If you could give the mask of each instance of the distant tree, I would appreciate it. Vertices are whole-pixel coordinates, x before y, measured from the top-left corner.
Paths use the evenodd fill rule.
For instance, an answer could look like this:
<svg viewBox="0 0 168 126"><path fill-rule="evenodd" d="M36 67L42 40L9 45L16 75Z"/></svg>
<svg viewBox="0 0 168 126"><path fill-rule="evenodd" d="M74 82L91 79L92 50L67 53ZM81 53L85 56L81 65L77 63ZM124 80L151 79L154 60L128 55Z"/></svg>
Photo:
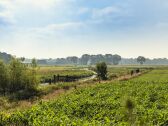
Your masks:
<svg viewBox="0 0 168 126"><path fill-rule="evenodd" d="M111 64L113 60L113 55L111 54L105 54L105 57L104 55L106 63Z"/></svg>
<svg viewBox="0 0 168 126"><path fill-rule="evenodd" d="M101 54L97 54L99 55L91 55L88 62L88 65L94 65L100 62L105 62L105 57Z"/></svg>
<svg viewBox="0 0 168 126"><path fill-rule="evenodd" d="M37 67L37 62L35 58L32 59L32 64L31 64L33 68Z"/></svg>
<svg viewBox="0 0 168 126"><path fill-rule="evenodd" d="M55 64L62 65L68 64L67 59L63 58L57 58Z"/></svg>
<svg viewBox="0 0 168 126"><path fill-rule="evenodd" d="M67 64L72 64L71 57L66 57L66 60Z"/></svg>
<svg viewBox="0 0 168 126"><path fill-rule="evenodd" d="M42 65L46 65L47 64L47 60L43 59L39 60L38 61L37 59L36 64Z"/></svg>
<svg viewBox="0 0 168 126"><path fill-rule="evenodd" d="M121 56L117 55L113 55L113 60L112 61L114 65L118 65L121 60Z"/></svg>
<svg viewBox="0 0 168 126"><path fill-rule="evenodd" d="M2 54L0 51L0 59L4 61L5 63L9 63L12 58L12 55L8 54L4 52Z"/></svg>
<svg viewBox="0 0 168 126"><path fill-rule="evenodd" d="M96 54L96 63L101 62L105 62L105 58L102 54L98 54L97 56Z"/></svg>
<svg viewBox="0 0 168 126"><path fill-rule="evenodd" d="M78 57L74 56L70 57L68 57L66 58L69 64L77 64L78 62Z"/></svg>
<svg viewBox="0 0 168 126"><path fill-rule="evenodd" d="M140 56L137 58L137 62L141 64L142 65L146 62L146 58L142 56Z"/></svg>
<svg viewBox="0 0 168 126"><path fill-rule="evenodd" d="M106 80L107 78L107 66L105 62L100 62L102 63L97 63L96 65L96 69L98 77L102 79L102 80Z"/></svg>
<svg viewBox="0 0 168 126"><path fill-rule="evenodd" d="M82 55L82 57L80 59L81 64L83 65L87 65L89 60L90 60L90 55L86 54Z"/></svg>
<svg viewBox="0 0 168 126"><path fill-rule="evenodd" d="M98 59L97 55L91 55L89 61L89 65L91 65L95 64L99 62Z"/></svg>
<svg viewBox="0 0 168 126"><path fill-rule="evenodd" d="M25 61L25 57L21 57L20 60L20 61L24 62L22 61Z"/></svg>
<svg viewBox="0 0 168 126"><path fill-rule="evenodd" d="M77 64L78 62L78 57L74 56L73 56L71 60L73 63L73 64Z"/></svg>

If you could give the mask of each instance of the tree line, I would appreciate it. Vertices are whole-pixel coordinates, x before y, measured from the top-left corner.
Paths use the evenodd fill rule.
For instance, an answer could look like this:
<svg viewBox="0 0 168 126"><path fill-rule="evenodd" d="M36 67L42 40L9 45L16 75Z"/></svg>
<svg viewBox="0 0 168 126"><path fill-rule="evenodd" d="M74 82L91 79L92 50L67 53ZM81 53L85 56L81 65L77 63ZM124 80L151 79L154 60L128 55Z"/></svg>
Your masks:
<svg viewBox="0 0 168 126"><path fill-rule="evenodd" d="M121 60L121 56L116 54L115 55L109 54L101 55L103 54L93 55L86 54L82 55L79 59L79 57L73 56L65 58L58 58L54 60L53 59L49 59L46 63L51 64L56 64L60 65L58 64L64 65L68 64L77 65L94 65L99 62L106 62L108 64L118 65ZM44 59L43 62L44 64Z"/></svg>
<svg viewBox="0 0 168 126"><path fill-rule="evenodd" d="M37 64L42 65L94 65L99 62L104 62L108 64L119 65L117 64L126 65L140 64L153 65L168 65L168 59L166 58L156 58L152 59L146 58L142 56L140 56L136 58L122 58L120 55L116 54L115 55L109 54L101 55L103 54L93 55L85 54L80 57L74 56L70 56L65 58L61 58L53 59L52 58L48 59L41 59L37 60ZM4 61L5 63L9 63L13 56L4 52L0 52L0 59ZM27 59L23 57L20 58L20 59L23 63L30 64L31 64L31 59Z"/></svg>
<svg viewBox="0 0 168 126"><path fill-rule="evenodd" d="M136 65L140 64L153 65L168 65L168 59L166 58L158 58L150 59L143 56L139 56L136 58L123 58L119 55L115 54L117 55L107 54L103 55L99 54L100 55L93 55L85 54L80 57L81 58L74 56L69 57L65 58L49 59L43 59L37 60L37 63L40 65L96 65L96 63L100 62L104 62L108 64L109 65L119 65L117 64L124 65Z"/></svg>

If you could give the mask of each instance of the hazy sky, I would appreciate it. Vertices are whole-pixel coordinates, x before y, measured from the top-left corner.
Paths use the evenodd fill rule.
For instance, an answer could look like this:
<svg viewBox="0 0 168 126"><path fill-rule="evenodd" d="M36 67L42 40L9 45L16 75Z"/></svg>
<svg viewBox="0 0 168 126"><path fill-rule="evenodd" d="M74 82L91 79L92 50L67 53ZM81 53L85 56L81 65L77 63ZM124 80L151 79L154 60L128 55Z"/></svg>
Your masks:
<svg viewBox="0 0 168 126"><path fill-rule="evenodd" d="M119 54L124 57L137 57L139 54L151 58L156 57L168 57L168 0L0 0L0 51L4 51L10 53L19 57L24 56L30 58L34 57L39 58L53 58L70 56L74 55L79 56L86 53L91 54L103 54L108 53L115 54Z"/></svg>

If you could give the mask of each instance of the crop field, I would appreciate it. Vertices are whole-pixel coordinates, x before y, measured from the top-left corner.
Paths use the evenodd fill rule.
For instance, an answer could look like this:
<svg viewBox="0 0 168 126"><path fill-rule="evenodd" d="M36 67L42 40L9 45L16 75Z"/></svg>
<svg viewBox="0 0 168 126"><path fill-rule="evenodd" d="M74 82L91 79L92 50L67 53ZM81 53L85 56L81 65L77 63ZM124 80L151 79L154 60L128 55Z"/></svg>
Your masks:
<svg viewBox="0 0 168 126"><path fill-rule="evenodd" d="M119 66L120 67L109 66L108 69L108 76L110 80L113 76L120 77L121 76L130 74L132 70L140 69L141 72L143 72L147 70L148 69L150 69L149 65L148 67L131 66L123 66L125 67Z"/></svg>
<svg viewBox="0 0 168 126"><path fill-rule="evenodd" d="M41 125L45 126L66 125L91 125L95 126L104 125L140 125L144 126L161 125L168 125L168 77L168 69L157 69L133 79L126 81L117 81L109 83L101 84L97 84L93 87L89 87L81 89L75 89L72 93L63 95L59 98L49 102L41 102L37 105L25 111L16 112L9 115L2 113L0 117L1 122L0 125L24 125L37 126Z"/></svg>

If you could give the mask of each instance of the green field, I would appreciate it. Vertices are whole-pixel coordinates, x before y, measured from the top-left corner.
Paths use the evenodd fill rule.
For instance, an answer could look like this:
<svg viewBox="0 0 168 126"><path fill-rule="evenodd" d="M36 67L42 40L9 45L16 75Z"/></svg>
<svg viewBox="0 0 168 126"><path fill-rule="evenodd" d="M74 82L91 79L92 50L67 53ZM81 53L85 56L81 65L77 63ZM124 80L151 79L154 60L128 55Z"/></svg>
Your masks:
<svg viewBox="0 0 168 126"><path fill-rule="evenodd" d="M81 89L74 90L72 93L63 95L59 98L49 102L41 102L37 105L28 110L20 112L15 112L14 114L5 116L2 113L1 120L1 124L4 125L14 124L17 125L31 125L37 126L41 125L45 126L66 125L91 125L95 126L102 125L138 125L147 126L167 124L168 120L168 73L168 69L158 69L150 72L139 77L132 79L128 81L117 81L109 83L101 84L97 84L93 87L89 87Z"/></svg>
<svg viewBox="0 0 168 126"><path fill-rule="evenodd" d="M90 70L88 69L93 69L95 67L93 66L89 68L90 67L84 67L68 66L45 66L43 67L39 67L37 71L37 75L40 80L44 80L50 78L52 78L54 74L55 75L66 76L66 75L71 76L77 76L77 77L81 76L85 77L93 75L93 72ZM108 76L110 80L110 77L115 75L116 76L118 77L121 76L128 74L130 74L131 69L132 70L136 70L134 69L140 68L141 71L147 70L145 69L150 67L148 65L148 67L132 66L123 66L125 67L121 66L118 67L114 66L109 66L108 69Z"/></svg>
<svg viewBox="0 0 168 126"><path fill-rule="evenodd" d="M80 76L84 76L85 79L84 80L82 79L78 81L74 82L57 82L59 83L49 85L41 84L38 85L37 90L35 94L33 94L30 92L25 93L23 92L18 92L14 94L7 94L6 96L2 95L0 95L0 111L11 112L18 110L21 110L26 109L32 106L33 104L38 103L42 96L44 96L49 95L58 90L60 90L62 89L66 91L77 86L84 85L90 85L94 84L98 81L97 78L85 78L85 76L90 76L94 74L92 70L94 70L94 66L90 67L82 66L83 67L71 66L42 66L44 67L40 67L37 69L38 77L41 79L52 78L53 74L68 75L72 76L73 75ZM136 68L124 67L119 67L109 66L108 73L108 75L114 74L118 76L116 77L119 77L123 75L128 74L127 72ZM26 100L29 103L25 103ZM110 80L112 79L110 78L109 78ZM54 98L53 96L52 99Z"/></svg>
<svg viewBox="0 0 168 126"><path fill-rule="evenodd" d="M52 79L53 77L53 75L57 75L59 74L61 76L66 76L66 75L70 76L74 76L78 77L82 76L83 77L87 77L93 75L93 72L88 70L88 68L82 67L65 66L52 66L54 67L49 66L47 67L39 67L37 71L37 77L38 77L40 81L44 81L46 79Z"/></svg>
<svg viewBox="0 0 168 126"><path fill-rule="evenodd" d="M145 71L147 69L145 68L141 68L137 66L138 67L119 67L109 66L108 70L108 74L109 78L112 76L116 75L117 77L125 75L130 74L131 70L135 70L139 68L141 72Z"/></svg>

